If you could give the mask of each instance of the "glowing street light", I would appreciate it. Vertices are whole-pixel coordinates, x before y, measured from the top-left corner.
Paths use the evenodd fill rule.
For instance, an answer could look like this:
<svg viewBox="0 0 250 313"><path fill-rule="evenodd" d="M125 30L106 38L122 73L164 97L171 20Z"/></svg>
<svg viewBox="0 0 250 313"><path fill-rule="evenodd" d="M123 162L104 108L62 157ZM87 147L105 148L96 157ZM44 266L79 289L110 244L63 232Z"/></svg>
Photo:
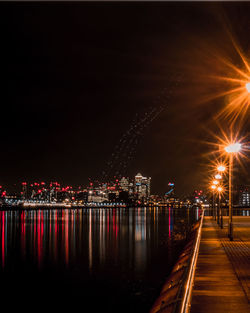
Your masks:
<svg viewBox="0 0 250 313"><path fill-rule="evenodd" d="M229 213L228 232L228 236L231 242L233 239L233 230L232 211L232 174L233 162L233 158L234 154L238 153L241 149L241 144L237 142L235 143L230 144L224 148L227 153L229 153Z"/></svg>
<svg viewBox="0 0 250 313"><path fill-rule="evenodd" d="M226 169L227 168L223 165L219 165L217 168L218 171L220 172L224 172Z"/></svg>
<svg viewBox="0 0 250 313"><path fill-rule="evenodd" d="M218 181L219 180L223 178L222 177L220 174L216 174L215 177Z"/></svg>
<svg viewBox="0 0 250 313"><path fill-rule="evenodd" d="M241 144L239 143L233 143L225 147L225 151L228 153L236 153L240 151L241 149Z"/></svg>
<svg viewBox="0 0 250 313"><path fill-rule="evenodd" d="M219 181L218 180L214 180L212 183L214 184L212 185L218 185L219 183Z"/></svg>
<svg viewBox="0 0 250 313"><path fill-rule="evenodd" d="M223 190L223 188L219 186L218 189L217 187L218 192L222 192Z"/></svg>
<svg viewBox="0 0 250 313"><path fill-rule="evenodd" d="M248 93L250 93L250 82L247 82L249 83L245 83L247 84L245 85Z"/></svg>

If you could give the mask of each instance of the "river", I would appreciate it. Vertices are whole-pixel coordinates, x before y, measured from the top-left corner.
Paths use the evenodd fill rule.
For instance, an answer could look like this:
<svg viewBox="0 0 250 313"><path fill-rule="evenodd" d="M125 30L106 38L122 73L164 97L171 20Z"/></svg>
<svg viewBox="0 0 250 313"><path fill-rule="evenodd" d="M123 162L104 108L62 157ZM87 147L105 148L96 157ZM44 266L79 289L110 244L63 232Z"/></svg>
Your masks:
<svg viewBox="0 0 250 313"><path fill-rule="evenodd" d="M193 209L179 208L135 208L47 209L9 210L0 212L1 268L1 296L2 302L10 303L15 300L20 306L25 305L26 311L32 311L38 308L53 310L80 310L84 312L148 312L159 293L163 284L185 243L191 226L198 217L198 211Z"/></svg>

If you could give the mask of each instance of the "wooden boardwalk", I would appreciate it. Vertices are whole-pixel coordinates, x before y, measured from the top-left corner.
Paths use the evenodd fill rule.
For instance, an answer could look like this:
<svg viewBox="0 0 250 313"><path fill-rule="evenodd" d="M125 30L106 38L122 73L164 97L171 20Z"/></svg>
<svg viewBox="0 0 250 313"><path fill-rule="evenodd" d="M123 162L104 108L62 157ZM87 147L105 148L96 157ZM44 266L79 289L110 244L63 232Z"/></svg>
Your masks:
<svg viewBox="0 0 250 313"><path fill-rule="evenodd" d="M224 230L220 229L212 217L205 217L202 230L202 234L199 253L195 275L191 304L191 313L243 313L250 312L250 217L233 217L235 228L234 237L234 241L230 242L227 237L227 218L224 222Z"/></svg>

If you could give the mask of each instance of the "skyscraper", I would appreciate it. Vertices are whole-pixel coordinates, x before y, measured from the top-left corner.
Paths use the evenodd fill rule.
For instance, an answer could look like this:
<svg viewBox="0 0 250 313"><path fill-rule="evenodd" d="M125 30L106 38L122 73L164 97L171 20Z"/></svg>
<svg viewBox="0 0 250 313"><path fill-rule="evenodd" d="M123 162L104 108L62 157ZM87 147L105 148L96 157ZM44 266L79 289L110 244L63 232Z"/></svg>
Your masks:
<svg viewBox="0 0 250 313"><path fill-rule="evenodd" d="M139 173L135 176L134 186L134 190L136 195L139 200L144 200L144 201L148 199L150 195L150 189L151 177L148 178L143 176Z"/></svg>
<svg viewBox="0 0 250 313"><path fill-rule="evenodd" d="M120 187L122 191L126 191L129 192L129 179L125 177L122 177L120 181Z"/></svg>

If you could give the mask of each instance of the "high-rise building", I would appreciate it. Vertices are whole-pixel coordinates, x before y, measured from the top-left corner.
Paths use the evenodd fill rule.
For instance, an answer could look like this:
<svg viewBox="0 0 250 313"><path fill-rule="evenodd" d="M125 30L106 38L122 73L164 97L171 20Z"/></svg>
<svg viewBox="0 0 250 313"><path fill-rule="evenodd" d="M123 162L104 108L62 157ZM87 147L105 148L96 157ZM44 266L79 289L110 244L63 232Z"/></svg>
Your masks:
<svg viewBox="0 0 250 313"><path fill-rule="evenodd" d="M134 185L134 189L135 193L136 194L138 199L142 200L146 200L149 198L150 194L150 189L151 177L147 177L149 178L142 176L139 172L135 177Z"/></svg>
<svg viewBox="0 0 250 313"><path fill-rule="evenodd" d="M129 192L129 179L125 177L122 177L119 183L120 183L120 188L122 191L126 191Z"/></svg>
<svg viewBox="0 0 250 313"><path fill-rule="evenodd" d="M250 193L248 188L246 187L241 187L239 191L239 205L243 207L247 206L246 207L250 206Z"/></svg>

